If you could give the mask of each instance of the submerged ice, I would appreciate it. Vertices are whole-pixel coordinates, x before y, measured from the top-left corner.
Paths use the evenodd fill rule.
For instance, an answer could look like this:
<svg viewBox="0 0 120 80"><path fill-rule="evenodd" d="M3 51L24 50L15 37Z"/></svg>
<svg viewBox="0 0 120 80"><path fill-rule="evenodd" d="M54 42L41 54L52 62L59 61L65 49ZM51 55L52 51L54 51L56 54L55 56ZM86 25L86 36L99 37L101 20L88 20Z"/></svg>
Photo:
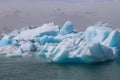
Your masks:
<svg viewBox="0 0 120 80"><path fill-rule="evenodd" d="M120 53L120 30L118 29L113 30L111 25L110 25L107 23L103 22L99 22L96 24L87 28L84 32L77 32L74 28L73 24L69 21L68 21L62 26L64 27L57 26L59 25L54 25L54 23L44 24L43 26L22 28L21 30L15 30L12 32L4 35L0 40L0 54L5 56L8 57L20 57L37 56L45 59L48 61L58 63L81 63L87 63L102 62L110 60L112 60L118 57Z"/></svg>

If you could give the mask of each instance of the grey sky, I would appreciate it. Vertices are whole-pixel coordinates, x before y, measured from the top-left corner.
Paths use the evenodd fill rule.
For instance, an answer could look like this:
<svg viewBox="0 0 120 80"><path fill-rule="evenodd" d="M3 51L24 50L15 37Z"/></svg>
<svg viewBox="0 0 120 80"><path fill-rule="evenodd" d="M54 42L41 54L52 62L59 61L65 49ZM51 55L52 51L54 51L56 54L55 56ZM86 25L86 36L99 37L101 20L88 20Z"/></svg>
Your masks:
<svg viewBox="0 0 120 80"><path fill-rule="evenodd" d="M50 1L48 2L55 1L53 2L57 1L62 2L60 1L65 2L107 2L116 1L120 1L118 0L0 0L0 2L22 2L20 1L28 2L32 2L30 1L34 2L38 1L36 2L45 1Z"/></svg>
<svg viewBox="0 0 120 80"><path fill-rule="evenodd" d="M40 25L54 21L56 24L63 25L63 23L67 20L68 20L72 21L75 26L78 30L83 30L88 26L92 25L99 21L104 21L108 22L113 25L113 26L118 27L120 26L120 10L119 12L120 4L120 0L0 0L0 31L1 29L0 34L1 33L8 30L13 30L14 28L18 28L29 25Z"/></svg>

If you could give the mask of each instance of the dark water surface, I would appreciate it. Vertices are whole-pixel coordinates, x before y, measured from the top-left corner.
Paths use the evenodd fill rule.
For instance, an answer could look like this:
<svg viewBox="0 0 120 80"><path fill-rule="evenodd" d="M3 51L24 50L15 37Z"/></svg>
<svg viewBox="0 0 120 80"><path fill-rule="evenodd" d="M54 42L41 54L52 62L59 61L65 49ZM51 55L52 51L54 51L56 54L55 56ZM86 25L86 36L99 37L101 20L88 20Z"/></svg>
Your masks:
<svg viewBox="0 0 120 80"><path fill-rule="evenodd" d="M104 63L94 64L61 64L47 63L41 62L38 60L29 60L13 59L8 59L0 58L0 80L120 80L120 60L118 59L114 61Z"/></svg>

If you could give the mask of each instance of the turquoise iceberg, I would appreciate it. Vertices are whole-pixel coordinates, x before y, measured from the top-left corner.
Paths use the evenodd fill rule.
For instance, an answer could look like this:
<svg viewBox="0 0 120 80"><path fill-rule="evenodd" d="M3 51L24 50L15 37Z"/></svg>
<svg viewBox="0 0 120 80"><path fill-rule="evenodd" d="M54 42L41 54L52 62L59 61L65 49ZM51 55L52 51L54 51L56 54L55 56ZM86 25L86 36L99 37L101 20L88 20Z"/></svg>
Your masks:
<svg viewBox="0 0 120 80"><path fill-rule="evenodd" d="M112 26L107 23L103 22L99 22L96 24L92 26L89 26L85 31L81 32L77 32L74 28L73 24L69 21L68 21L62 26L64 27L57 26L59 25L54 25L54 23L44 24L43 26L39 26L31 29L30 28L26 28L20 29L22 30L16 30L8 34L5 34L9 37L4 36L0 41L0 54L3 54L8 57L17 56L25 57L32 56L36 56L40 58L43 58L50 62L61 63L90 63L103 62L116 59L119 56L120 52L120 30L118 29L112 29Z"/></svg>

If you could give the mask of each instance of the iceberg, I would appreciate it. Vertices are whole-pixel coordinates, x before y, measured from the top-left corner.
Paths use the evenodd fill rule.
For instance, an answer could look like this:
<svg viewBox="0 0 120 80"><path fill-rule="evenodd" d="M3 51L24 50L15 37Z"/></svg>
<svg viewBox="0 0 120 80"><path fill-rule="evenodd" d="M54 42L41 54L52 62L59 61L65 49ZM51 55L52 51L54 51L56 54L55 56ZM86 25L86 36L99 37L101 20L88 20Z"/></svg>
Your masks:
<svg viewBox="0 0 120 80"><path fill-rule="evenodd" d="M23 28L19 30L15 30L10 33L6 34L1 38L0 43L0 54L5 56L8 57L22 57L35 56L40 58L44 58L45 60L49 62L60 63L92 63L103 62L113 60L117 58L120 54L120 30L118 29L112 29L112 26L107 23L103 22L99 22L96 24L92 26L89 26L85 31L79 32L74 29L74 25L69 21L68 21L61 27L57 25L54 25L54 23L45 24L41 26L35 27L32 26L32 27Z"/></svg>
<svg viewBox="0 0 120 80"><path fill-rule="evenodd" d="M23 52L33 52L37 51L37 47L33 44L35 43L28 42L24 42L26 43L21 44L20 48L21 48Z"/></svg>
<svg viewBox="0 0 120 80"><path fill-rule="evenodd" d="M73 24L69 21L67 21L63 26L60 31L60 34L65 35L66 35L73 32Z"/></svg>
<svg viewBox="0 0 120 80"><path fill-rule="evenodd" d="M12 39L11 41L10 36L5 35L0 41L0 47L3 46L11 45L12 43Z"/></svg>

